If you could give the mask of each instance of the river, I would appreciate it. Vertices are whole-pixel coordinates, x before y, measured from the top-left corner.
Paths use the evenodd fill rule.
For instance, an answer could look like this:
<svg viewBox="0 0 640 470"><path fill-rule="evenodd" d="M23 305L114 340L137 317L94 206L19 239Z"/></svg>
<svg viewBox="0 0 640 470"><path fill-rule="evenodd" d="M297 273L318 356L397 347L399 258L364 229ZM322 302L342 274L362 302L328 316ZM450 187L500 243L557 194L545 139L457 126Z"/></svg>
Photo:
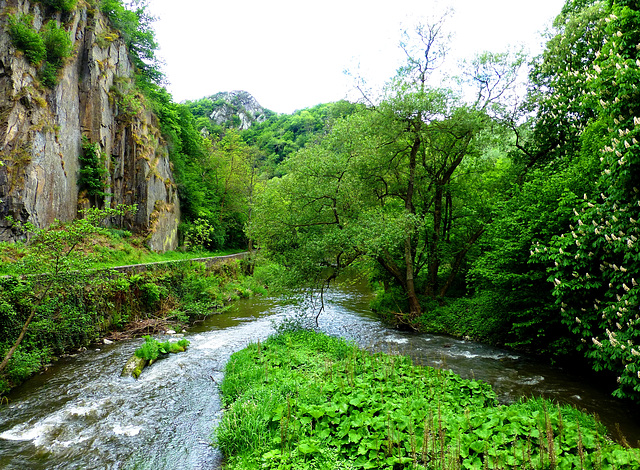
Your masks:
<svg viewBox="0 0 640 470"><path fill-rule="evenodd" d="M73 357L64 358L14 391L9 397L9 404L0 406L0 469L15 470L36 469L165 469L170 470L215 469L220 467L221 456L211 444L212 431L222 414L217 385L223 377L223 368L230 355L250 343L267 338L276 324L286 318L296 318L317 311L317 303L309 302L303 306L281 303L271 299L257 298L239 301L227 312L213 316L185 334L191 345L185 353L174 354L145 370L139 380L120 378L122 366L143 340L124 341L110 345L98 345ZM617 424L630 442L640 441L640 425L637 412L627 409L598 388L565 370L548 366L512 352L442 336L419 334L388 329L369 312L370 292L356 283L333 289L325 296L325 309L318 319L321 331L351 339L368 349L410 354L422 364L449 369L465 377L485 380L492 384L501 401L508 403L522 396L541 395L596 413L615 435Z"/></svg>

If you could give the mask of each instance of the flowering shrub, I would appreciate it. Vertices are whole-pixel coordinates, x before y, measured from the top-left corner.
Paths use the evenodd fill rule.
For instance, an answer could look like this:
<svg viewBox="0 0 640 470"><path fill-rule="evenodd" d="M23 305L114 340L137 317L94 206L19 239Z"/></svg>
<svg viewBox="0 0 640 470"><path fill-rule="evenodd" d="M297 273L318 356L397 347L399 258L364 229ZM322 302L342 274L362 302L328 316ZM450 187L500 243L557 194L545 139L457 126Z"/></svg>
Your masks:
<svg viewBox="0 0 640 470"><path fill-rule="evenodd" d="M595 197L566 194L562 201L571 206L574 217L569 231L554 238L548 247L537 245L532 248L533 259L553 263L549 270L549 279L554 285L554 294L564 322L581 338L583 351L591 361L595 370L608 370L616 373L618 386L613 395L640 401L640 287L640 224L640 184L637 180L640 173L640 84L640 11L621 2L613 2L605 19L605 38L592 67L583 71L587 90L583 96L584 104L597 110L597 117L581 134L583 150L598 147L602 173L596 185L600 192Z"/></svg>

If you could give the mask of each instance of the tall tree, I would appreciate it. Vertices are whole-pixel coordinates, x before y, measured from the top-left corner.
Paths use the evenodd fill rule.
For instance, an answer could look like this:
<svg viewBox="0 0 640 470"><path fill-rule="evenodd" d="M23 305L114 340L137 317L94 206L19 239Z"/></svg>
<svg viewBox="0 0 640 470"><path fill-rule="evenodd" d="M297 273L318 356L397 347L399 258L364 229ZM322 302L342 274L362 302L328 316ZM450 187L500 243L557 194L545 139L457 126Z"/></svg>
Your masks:
<svg viewBox="0 0 640 470"><path fill-rule="evenodd" d="M637 242L640 237L640 185L637 178L640 173L640 52L640 9L636 1L614 0L608 2L603 31L604 39L595 53L596 59L582 74L587 87L582 103L593 108L595 116L580 135L582 151L587 152L600 161L601 174L596 183L596 191L583 197L567 196L565 203L572 208L573 220L566 232L554 238L549 245L533 247L538 259L553 263L549 270L549 278L554 286L554 295L563 320L582 342L581 348L596 370L606 369L616 374L618 386L615 395L640 401L640 331L638 327L640 300L640 250Z"/></svg>
<svg viewBox="0 0 640 470"><path fill-rule="evenodd" d="M470 188L471 174L481 166L483 141L481 132L490 121L484 110L486 102L467 107L449 91L430 86L431 74L444 53L442 21L432 25L417 27L416 34L419 52L403 43L407 61L379 104L337 122L323 141L290 157L286 176L273 182L258 207L260 215L252 225L250 233L268 249L285 257L287 264L307 273L303 278L319 278L323 266L331 265L330 279L352 262L365 256L377 262L389 280L402 288L407 300L409 321L416 319L422 313L421 294L440 299L445 296L458 274L469 250L482 234L488 217L470 190L488 189L489 184L476 179L477 186ZM509 64L497 63L494 69L505 73L487 77L492 82L498 79L499 87L509 85L514 70Z"/></svg>

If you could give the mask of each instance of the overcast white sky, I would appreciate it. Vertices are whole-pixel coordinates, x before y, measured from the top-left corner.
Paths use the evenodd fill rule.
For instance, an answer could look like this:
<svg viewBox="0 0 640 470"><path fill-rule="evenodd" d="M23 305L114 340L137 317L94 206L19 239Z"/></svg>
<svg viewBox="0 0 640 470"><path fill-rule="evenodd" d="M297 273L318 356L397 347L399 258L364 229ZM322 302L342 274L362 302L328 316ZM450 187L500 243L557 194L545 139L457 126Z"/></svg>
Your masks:
<svg viewBox="0 0 640 470"><path fill-rule="evenodd" d="M164 70L169 82L168 89L177 101L197 99L222 91L245 90L252 94L263 107L283 113L345 98L353 87L353 80L343 71L356 70L359 63L362 75L373 83L382 83L393 76L404 55L398 47L401 31L417 21L427 19L446 4L452 5L456 13L446 22L454 34L450 56L460 60L485 50L501 52L509 45L528 44L532 54L541 51L541 34L560 11L566 0L541 0L524 2L516 0L451 0L447 2L430 0L395 0L388 2L365 0L325 0L310 2L297 0L150 0L150 12L159 18L154 25L160 48L159 55L165 62Z"/></svg>

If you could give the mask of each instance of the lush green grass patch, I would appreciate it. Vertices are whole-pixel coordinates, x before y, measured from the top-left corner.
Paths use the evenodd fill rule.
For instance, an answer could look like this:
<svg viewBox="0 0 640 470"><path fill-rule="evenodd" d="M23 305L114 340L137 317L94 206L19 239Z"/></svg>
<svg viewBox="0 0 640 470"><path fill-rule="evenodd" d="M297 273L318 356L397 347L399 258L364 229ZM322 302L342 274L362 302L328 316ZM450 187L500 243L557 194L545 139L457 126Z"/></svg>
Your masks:
<svg viewBox="0 0 640 470"><path fill-rule="evenodd" d="M96 235L81 247L82 251L86 253L91 263L90 267L98 269L137 264L146 264L158 262L189 260L187 259L221 256L242 252L242 250L234 249L229 249L212 251L201 249L185 251L181 250L170 251L163 253L154 252L145 247L143 239L126 230L112 229L107 229L105 233ZM12 265L28 253L30 248L21 242L0 242L0 275L9 275L13 273Z"/></svg>
<svg viewBox="0 0 640 470"><path fill-rule="evenodd" d="M144 336L145 343L133 353L138 357L150 361L156 361L161 354L177 353L185 351L189 344L189 340L183 339L172 342L171 341L161 342L149 336Z"/></svg>
<svg viewBox="0 0 640 470"><path fill-rule="evenodd" d="M591 417L573 409L540 399L523 401L509 406L499 405L490 386L480 381L466 380L448 371L413 365L407 357L366 352L343 340L306 330L280 333L263 343L253 344L231 356L220 388L227 409L215 434L216 443L225 455L228 469L286 468L299 469L526 469L570 468L619 469L638 469L640 453L637 449L626 449L607 438L603 427Z"/></svg>

